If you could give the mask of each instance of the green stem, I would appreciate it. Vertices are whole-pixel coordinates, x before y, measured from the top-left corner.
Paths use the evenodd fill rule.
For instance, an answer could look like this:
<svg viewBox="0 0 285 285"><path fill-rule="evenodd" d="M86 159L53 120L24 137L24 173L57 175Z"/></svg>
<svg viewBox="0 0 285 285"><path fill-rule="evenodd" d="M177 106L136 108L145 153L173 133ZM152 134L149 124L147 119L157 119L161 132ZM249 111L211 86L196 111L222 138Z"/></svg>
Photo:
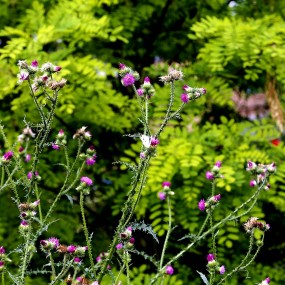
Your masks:
<svg viewBox="0 0 285 285"><path fill-rule="evenodd" d="M2 285L5 285L5 272L2 272L2 279L1 277L2 281Z"/></svg>
<svg viewBox="0 0 285 285"><path fill-rule="evenodd" d="M52 254L49 250L49 256L52 272L51 280L52 279L53 281L56 277L56 273L54 265L54 260L52 256Z"/></svg>
<svg viewBox="0 0 285 285"><path fill-rule="evenodd" d="M27 233L25 246L23 259L21 269L22 267L21 277L21 281L23 285L25 284L25 279L24 281L25 275L26 269L27 269L29 254L30 239L32 228L30 224L29 225L28 231Z"/></svg>
<svg viewBox="0 0 285 285"><path fill-rule="evenodd" d="M83 226L85 237L88 248L88 252L90 263L92 270L94 269L94 263L92 255L92 250L90 241L89 236L89 235L86 222L84 211L84 196L83 192L80 192L80 207L82 216Z"/></svg>
<svg viewBox="0 0 285 285"><path fill-rule="evenodd" d="M163 264L164 257L166 249L170 235L171 231L172 220L171 209L171 203L170 198L171 197L167 196L168 214L168 228L164 243L160 260L159 271L161 272ZM164 277L163 275L161 281L160 285L163 285Z"/></svg>
<svg viewBox="0 0 285 285"><path fill-rule="evenodd" d="M42 216L41 201L38 206L39 212L39 217L42 224L43 217ZM40 200L40 195L39 195L37 183L35 183L35 189L36 199L39 200Z"/></svg>
<svg viewBox="0 0 285 285"><path fill-rule="evenodd" d="M1 188L4 184L5 174L5 172L3 165L1 168L2 168L1 172L2 170L1 181Z"/></svg>

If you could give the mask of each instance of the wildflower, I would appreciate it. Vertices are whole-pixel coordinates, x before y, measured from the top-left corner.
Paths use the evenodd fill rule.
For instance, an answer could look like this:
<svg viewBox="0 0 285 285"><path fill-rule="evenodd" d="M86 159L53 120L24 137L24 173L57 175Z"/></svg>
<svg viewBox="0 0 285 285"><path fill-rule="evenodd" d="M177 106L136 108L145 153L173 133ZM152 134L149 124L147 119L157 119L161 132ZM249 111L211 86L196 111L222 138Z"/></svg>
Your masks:
<svg viewBox="0 0 285 285"><path fill-rule="evenodd" d="M267 185L265 185L263 189L266 191L268 191L271 187L271 186L268 182Z"/></svg>
<svg viewBox="0 0 285 285"><path fill-rule="evenodd" d="M140 88L136 90L138 91L137 92L140 97L144 95L144 89Z"/></svg>
<svg viewBox="0 0 285 285"><path fill-rule="evenodd" d="M161 75L160 80L166 84L166 83L173 82L176 80L182 80L183 76L183 72L175 69L171 67L169 67L168 72L168 74L164 76L162 76Z"/></svg>
<svg viewBox="0 0 285 285"><path fill-rule="evenodd" d="M57 150L61 149L60 148L60 146L54 143L52 143L52 149Z"/></svg>
<svg viewBox="0 0 285 285"><path fill-rule="evenodd" d="M159 140L157 138L153 137L151 137L150 144L153 148L154 147L159 144Z"/></svg>
<svg viewBox="0 0 285 285"><path fill-rule="evenodd" d="M181 96L181 101L184 103L188 103L189 101L188 95L184 93L182 93Z"/></svg>
<svg viewBox="0 0 285 285"><path fill-rule="evenodd" d="M53 249L57 249L60 245L59 240L57 238L53 237L50 238L46 240L41 240L40 243L44 250L45 249L49 249L49 250Z"/></svg>
<svg viewBox="0 0 285 285"><path fill-rule="evenodd" d="M251 233L255 228L257 228L263 231L269 230L270 229L270 225L265 223L261 222L258 221L258 218L254 217L250 217L247 222L243 225L245 230L247 233Z"/></svg>
<svg viewBox="0 0 285 285"><path fill-rule="evenodd" d="M29 162L31 159L31 155L30 154L26 154L25 157L25 162Z"/></svg>
<svg viewBox="0 0 285 285"><path fill-rule="evenodd" d="M135 238L131 237L133 238L130 238L129 243L134 244L135 242Z"/></svg>
<svg viewBox="0 0 285 285"><path fill-rule="evenodd" d="M258 284L261 285L268 285L270 282L270 278L268 277L260 283Z"/></svg>
<svg viewBox="0 0 285 285"><path fill-rule="evenodd" d="M2 162L6 162L10 161L13 156L14 152L13 154L13 151L9 151L5 153L2 158Z"/></svg>
<svg viewBox="0 0 285 285"><path fill-rule="evenodd" d="M0 248L0 255L5 254L6 251L4 247L2 245Z"/></svg>
<svg viewBox="0 0 285 285"><path fill-rule="evenodd" d="M17 65L18 65L20 69L27 69L28 67L28 65L26 61L24 60L19 60Z"/></svg>
<svg viewBox="0 0 285 285"><path fill-rule="evenodd" d="M214 261L215 260L215 256L214 255L210 253L210 254L207 255L207 261L210 262Z"/></svg>
<svg viewBox="0 0 285 285"><path fill-rule="evenodd" d="M73 259L74 263L80 263L81 261L82 260L78 257L76 257Z"/></svg>
<svg viewBox="0 0 285 285"><path fill-rule="evenodd" d="M82 183L84 183L89 186L91 186L93 183L92 179L91 179L88 177L81 177L81 179L80 179Z"/></svg>
<svg viewBox="0 0 285 285"><path fill-rule="evenodd" d="M218 194L214 196L209 199L209 201L213 202L214 204L219 201L220 201L221 197L221 194Z"/></svg>
<svg viewBox="0 0 285 285"><path fill-rule="evenodd" d="M60 66L54 66L53 70L54 72L58 72L63 68Z"/></svg>
<svg viewBox="0 0 285 285"><path fill-rule="evenodd" d="M168 188L166 189L170 188L171 184L171 182L165 181L166 182L162 182L162 186L164 189Z"/></svg>
<svg viewBox="0 0 285 285"><path fill-rule="evenodd" d="M116 248L118 251L122 249L123 248L123 244L121 243L120 243L116 245Z"/></svg>
<svg viewBox="0 0 285 285"><path fill-rule="evenodd" d="M119 69L121 70L126 68L126 66L124 64L120 63L119 64Z"/></svg>
<svg viewBox="0 0 285 285"><path fill-rule="evenodd" d="M205 200L203 199L201 199L198 204L198 207L200 211L204 211L206 207Z"/></svg>
<svg viewBox="0 0 285 285"><path fill-rule="evenodd" d="M86 246L77 246L74 252L74 254L81 257L85 255L85 253L88 249L88 247Z"/></svg>
<svg viewBox="0 0 285 285"><path fill-rule="evenodd" d="M0 273L2 271L5 265L5 262L1 260L0 261Z"/></svg>
<svg viewBox="0 0 285 285"><path fill-rule="evenodd" d="M209 180L214 180L215 177L213 173L209 171L207 171L206 174L206 179Z"/></svg>
<svg viewBox="0 0 285 285"><path fill-rule="evenodd" d="M86 160L86 164L89 165L93 165L97 162L96 161L97 156L95 155L91 156L93 157L88 157Z"/></svg>
<svg viewBox="0 0 285 285"><path fill-rule="evenodd" d="M67 247L67 251L70 253L74 253L76 249L76 246L72 245L70 245Z"/></svg>
<svg viewBox="0 0 285 285"><path fill-rule="evenodd" d="M17 75L18 79L19 77L18 84L20 84L24 81L29 79L29 73L27 71L23 71L23 70Z"/></svg>
<svg viewBox="0 0 285 285"><path fill-rule="evenodd" d="M30 181L31 180L33 176L33 172L31 170L29 173L28 171L27 177ZM42 178L38 175L38 171L35 171L35 175L38 181L39 180Z"/></svg>
<svg viewBox="0 0 285 285"><path fill-rule="evenodd" d="M266 166L268 167L266 167L269 173L275 173L276 171L276 166L274 162L268 165Z"/></svg>
<svg viewBox="0 0 285 285"><path fill-rule="evenodd" d="M23 231L24 232L28 230L29 228L29 222L26 220L22 220L20 224L20 231Z"/></svg>
<svg viewBox="0 0 285 285"><path fill-rule="evenodd" d="M223 264L220 268L219 266L219 272L222 276L225 272L225 267Z"/></svg>
<svg viewBox="0 0 285 285"><path fill-rule="evenodd" d="M249 184L251 188L252 187L253 187L257 185L257 182L255 180L251 180Z"/></svg>
<svg viewBox="0 0 285 285"><path fill-rule="evenodd" d="M124 239L128 239L131 238L132 232L132 227L127 227L124 232L120 233L120 238Z"/></svg>
<svg viewBox="0 0 285 285"><path fill-rule="evenodd" d="M89 141L91 138L91 134L88 130L87 132L86 129L88 127L84 126L82 127L78 130L76 132L73 136L73 139L77 138L82 139Z"/></svg>
<svg viewBox="0 0 285 285"><path fill-rule="evenodd" d="M127 74L123 77L121 81L123 85L123 86L128 87L126 86L130 86L134 84L136 79L135 78L132 74L129 73Z"/></svg>
<svg viewBox="0 0 285 285"><path fill-rule="evenodd" d="M140 158L143 159L145 159L146 156L144 152L141 152L140 154Z"/></svg>
<svg viewBox="0 0 285 285"><path fill-rule="evenodd" d="M158 192L158 196L160 200L165 200L166 198L166 193L162 192Z"/></svg>
<svg viewBox="0 0 285 285"><path fill-rule="evenodd" d="M170 265L166 266L166 267L165 271L167 275L173 275L174 273L174 268Z"/></svg>
<svg viewBox="0 0 285 285"><path fill-rule="evenodd" d="M249 171L254 171L257 167L257 166L254 162L250 161L247 162L247 166L246 170Z"/></svg>
<svg viewBox="0 0 285 285"><path fill-rule="evenodd" d="M18 150L20 153L24 151L24 147L22 146L20 146Z"/></svg>
<svg viewBox="0 0 285 285"><path fill-rule="evenodd" d="M98 281L95 281L90 284L92 285L99 285Z"/></svg>

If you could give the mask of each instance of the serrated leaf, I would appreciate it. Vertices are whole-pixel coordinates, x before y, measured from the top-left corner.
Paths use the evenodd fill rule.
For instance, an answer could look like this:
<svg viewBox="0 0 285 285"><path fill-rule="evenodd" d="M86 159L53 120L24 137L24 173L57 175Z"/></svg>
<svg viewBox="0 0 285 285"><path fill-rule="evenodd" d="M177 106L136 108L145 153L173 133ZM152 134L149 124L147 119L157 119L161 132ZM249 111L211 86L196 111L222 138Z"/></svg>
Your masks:
<svg viewBox="0 0 285 285"><path fill-rule="evenodd" d="M198 271L197 271L199 274L201 278L206 285L209 285L210 284L208 280L204 274Z"/></svg>

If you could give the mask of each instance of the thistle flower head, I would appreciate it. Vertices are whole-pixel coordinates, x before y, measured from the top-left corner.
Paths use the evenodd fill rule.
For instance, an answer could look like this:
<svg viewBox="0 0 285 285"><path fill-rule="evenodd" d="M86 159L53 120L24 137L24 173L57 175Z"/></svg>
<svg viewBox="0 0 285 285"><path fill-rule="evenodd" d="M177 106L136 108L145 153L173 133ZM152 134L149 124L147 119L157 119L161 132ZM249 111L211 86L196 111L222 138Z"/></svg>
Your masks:
<svg viewBox="0 0 285 285"><path fill-rule="evenodd" d="M174 273L174 269L171 265L167 265L165 271L167 275L173 275Z"/></svg>

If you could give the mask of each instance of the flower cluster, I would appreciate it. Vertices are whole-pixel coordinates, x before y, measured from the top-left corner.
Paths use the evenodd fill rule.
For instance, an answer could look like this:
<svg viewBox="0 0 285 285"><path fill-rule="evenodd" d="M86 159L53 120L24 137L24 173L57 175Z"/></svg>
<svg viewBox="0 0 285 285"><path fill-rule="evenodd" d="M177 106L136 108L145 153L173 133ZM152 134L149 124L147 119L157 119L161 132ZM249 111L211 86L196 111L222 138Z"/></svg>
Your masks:
<svg viewBox="0 0 285 285"><path fill-rule="evenodd" d="M9 163L11 160L14 154L13 151L9 151L5 153L0 160L0 165Z"/></svg>
<svg viewBox="0 0 285 285"><path fill-rule="evenodd" d="M168 72L168 74L164 76L162 76L160 77L160 81L161 81L166 84L172 82L176 81L177 80L182 80L183 78L183 72L179 70L177 70L171 67L169 67Z"/></svg>
<svg viewBox="0 0 285 285"><path fill-rule="evenodd" d="M122 85L126 87L128 86L132 86L135 82L135 81L139 80L140 76L139 76L138 72L134 71L129 67L125 66L124 64L120 63L119 66L119 74L122 78L121 81Z"/></svg>
<svg viewBox="0 0 285 285"><path fill-rule="evenodd" d="M85 160L86 165L91 166L95 164L96 162L97 157L96 152L94 146L90 146L87 150L86 153L82 153L80 154L80 158Z"/></svg>
<svg viewBox="0 0 285 285"><path fill-rule="evenodd" d="M162 183L163 191L158 192L158 196L160 200L165 200L167 196L168 197L170 195L174 195L174 192L170 190L171 183L167 181L163 182Z"/></svg>
<svg viewBox="0 0 285 285"><path fill-rule="evenodd" d="M185 92L181 94L181 101L184 103L188 103L189 101L197 99L203 95L206 94L206 89L204 88L194 88L187 86L189 85L184 85L183 88Z"/></svg>
<svg viewBox="0 0 285 285"><path fill-rule="evenodd" d="M73 283L73 284L84 285L99 285L98 281L92 281L83 276L80 276L76 278L75 283ZM72 280L71 276L70 278L70 283L67 279L66 282L68 284L72 284Z"/></svg>
<svg viewBox="0 0 285 285"><path fill-rule="evenodd" d="M210 272L216 271L220 274L224 274L226 270L225 271L225 266L223 265L221 266L220 267L218 262L213 254L209 253L207 256L207 262L208 260L207 266Z"/></svg>
<svg viewBox="0 0 285 285"><path fill-rule="evenodd" d="M149 99L155 94L155 90L153 86L150 82L150 81L149 77L145 77L144 82L141 86L137 91L137 92L140 97L144 97L143 96L147 99Z"/></svg>
<svg viewBox="0 0 285 285"><path fill-rule="evenodd" d="M87 132L86 129L88 127L84 126L82 127L76 131L77 132L73 135L73 139L77 139L75 138L82 140L88 141L90 140L92 135L91 134L88 130Z"/></svg>
<svg viewBox="0 0 285 285"><path fill-rule="evenodd" d="M55 90L63 88L66 84L67 80L63 78L59 81L57 81L52 78L52 74L55 73L59 72L62 68L60 66L56 66L49 62L45 63L40 67L39 68L39 64L37 60L32 61L30 65L28 65L26 61L22 60L21 59L18 63L18 64L20 71L18 75L17 74L18 80L19 78L18 82L20 85L23 81L32 79L33 81L32 85L31 85L33 92L37 92L40 87L47 88L45 87L52 89L50 90ZM38 76L36 76L36 75L38 72L42 73Z"/></svg>
<svg viewBox="0 0 285 285"><path fill-rule="evenodd" d="M132 236L132 227L127 227L124 232L120 233L119 235L120 241L116 246L116 247L118 254L120 254L124 252L126 250L132 248L135 242L135 238L133 237Z"/></svg>
<svg viewBox="0 0 285 285"><path fill-rule="evenodd" d="M269 190L271 186L268 182L268 177L276 172L276 166L274 162L270 164L257 164L251 161L248 161L246 170L252 174L253 178L249 184L252 187L257 186L261 186L265 191Z"/></svg>
<svg viewBox="0 0 285 285"><path fill-rule="evenodd" d="M40 200L36 200L35 202L29 203L23 203L18 205L18 207L20 211L20 217L24 220L29 220L34 217L36 216L37 212L35 211L36 207L40 204Z"/></svg>
<svg viewBox="0 0 285 285"><path fill-rule="evenodd" d="M270 225L265 223L261 222L258 221L258 218L254 217L250 217L246 223L244 223L244 228L247 233L252 233L255 228L257 228L263 231L266 231L270 229Z"/></svg>
<svg viewBox="0 0 285 285"><path fill-rule="evenodd" d="M67 141L66 136L63 129L60 129L57 135L56 134L56 139L54 143L52 144L52 148L55 150L59 150L61 145L66 145Z"/></svg>
<svg viewBox="0 0 285 285"><path fill-rule="evenodd" d="M213 210L218 204L218 202L219 202L221 198L221 194L216 194L218 195L215 195L207 199L207 201L206 201L203 199L200 200L198 204L198 207L200 211L204 211L209 209Z"/></svg>
<svg viewBox="0 0 285 285"><path fill-rule="evenodd" d="M207 171L206 174L206 179L209 180L213 180L217 178L223 178L223 177L220 173L220 169L222 165L222 162L221 161L217 161L214 166L211 170L212 171Z"/></svg>

